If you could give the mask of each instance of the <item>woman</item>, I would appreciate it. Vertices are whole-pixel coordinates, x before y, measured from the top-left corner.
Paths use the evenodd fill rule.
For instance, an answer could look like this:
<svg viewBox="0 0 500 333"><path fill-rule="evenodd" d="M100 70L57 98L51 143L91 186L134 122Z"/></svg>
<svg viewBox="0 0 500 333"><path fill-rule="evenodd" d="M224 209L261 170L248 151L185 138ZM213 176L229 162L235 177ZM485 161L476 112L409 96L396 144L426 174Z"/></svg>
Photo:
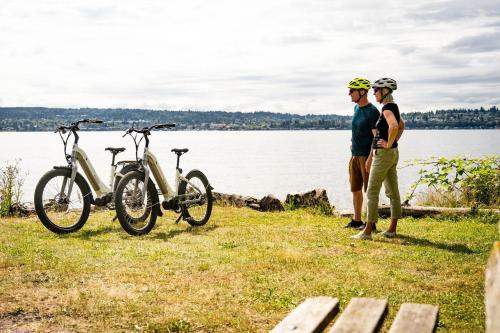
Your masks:
<svg viewBox="0 0 500 333"><path fill-rule="evenodd" d="M390 199L391 213L391 223L388 229L380 234L386 237L395 237L398 219L401 218L401 206L396 169L399 157L398 146L398 141L404 130L404 124L399 112L398 106L393 99L392 92L397 89L397 84L395 80L388 78L383 78L378 80L373 84L374 94L377 102L383 104L381 115L376 124L376 134L373 142L372 151L366 164L366 168L369 173L369 179L367 193L367 223L364 229L358 234L350 237L354 239L363 239L372 240L371 234L374 226L378 219L378 211L379 195L382 184L384 184L386 195Z"/></svg>

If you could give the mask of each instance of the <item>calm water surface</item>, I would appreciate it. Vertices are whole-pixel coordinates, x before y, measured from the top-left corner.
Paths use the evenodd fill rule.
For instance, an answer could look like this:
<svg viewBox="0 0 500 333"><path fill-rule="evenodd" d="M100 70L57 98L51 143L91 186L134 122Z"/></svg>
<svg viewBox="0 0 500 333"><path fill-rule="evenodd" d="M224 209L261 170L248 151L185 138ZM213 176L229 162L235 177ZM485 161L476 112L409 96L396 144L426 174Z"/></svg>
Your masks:
<svg viewBox="0 0 500 333"><path fill-rule="evenodd" d="M189 152L181 157L181 167L186 171L197 168L205 173L216 191L249 195L259 197L271 193L282 199L288 194L318 188L326 188L332 204L341 209L351 208L347 169L351 131L240 131L236 132L218 131L165 131L152 133L150 147L158 159L168 180L174 182L175 155L169 151L173 148L190 148ZM476 157L495 154L500 156L500 130L406 130L399 144L401 166L407 161L417 158L425 158L433 155L451 157L461 153ZM58 135L50 132L0 132L0 165L20 158L22 170L29 172L24 188L23 201L33 201L34 188L40 177L54 165L65 165L63 146ZM85 150L102 180L108 184L111 153L103 151L105 147L126 147L127 151L118 155L118 159L134 159L134 146L130 137L122 138L122 132L80 132L79 146ZM400 190L402 197L412 183L418 178L416 168L399 168Z"/></svg>

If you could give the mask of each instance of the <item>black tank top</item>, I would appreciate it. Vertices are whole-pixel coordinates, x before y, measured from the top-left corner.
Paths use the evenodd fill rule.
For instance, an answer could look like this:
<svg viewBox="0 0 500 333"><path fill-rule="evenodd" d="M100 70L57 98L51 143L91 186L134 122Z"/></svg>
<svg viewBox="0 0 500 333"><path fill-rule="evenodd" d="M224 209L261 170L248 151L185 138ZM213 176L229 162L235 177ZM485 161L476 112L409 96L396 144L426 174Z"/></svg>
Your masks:
<svg viewBox="0 0 500 333"><path fill-rule="evenodd" d="M376 124L376 129L378 130L379 138L388 141L388 129L389 127L387 121L384 116L383 112L386 110L391 111L394 115L399 125L400 119L400 114L398 106L396 103L388 103L383 106L382 111L378 120ZM396 141L392 144L392 148L396 148L398 145Z"/></svg>

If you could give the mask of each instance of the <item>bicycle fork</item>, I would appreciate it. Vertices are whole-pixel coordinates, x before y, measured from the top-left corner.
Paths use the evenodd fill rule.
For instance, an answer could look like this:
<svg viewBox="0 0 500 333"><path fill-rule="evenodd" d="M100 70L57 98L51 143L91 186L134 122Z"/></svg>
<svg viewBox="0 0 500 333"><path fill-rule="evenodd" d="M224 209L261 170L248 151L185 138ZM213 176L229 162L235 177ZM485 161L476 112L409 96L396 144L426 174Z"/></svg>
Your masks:
<svg viewBox="0 0 500 333"><path fill-rule="evenodd" d="M76 177L77 173L77 166L75 162L74 153L71 157L71 161L70 165L71 171L70 180L66 197L66 199L68 202L68 211L69 209L69 203L71 196L71 194ZM60 192L60 196L61 198L65 195L64 190L65 190L68 178L64 177Z"/></svg>

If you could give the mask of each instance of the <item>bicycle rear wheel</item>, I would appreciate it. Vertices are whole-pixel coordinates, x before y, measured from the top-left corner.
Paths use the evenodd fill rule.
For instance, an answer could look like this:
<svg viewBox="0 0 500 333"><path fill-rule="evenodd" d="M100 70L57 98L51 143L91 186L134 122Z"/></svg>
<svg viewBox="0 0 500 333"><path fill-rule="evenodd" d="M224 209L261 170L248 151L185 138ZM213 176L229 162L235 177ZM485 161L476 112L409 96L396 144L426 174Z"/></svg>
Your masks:
<svg viewBox="0 0 500 333"><path fill-rule="evenodd" d="M69 233L79 230L86 222L90 213L91 199L91 194L90 189L84 178L78 173L76 177L69 197L68 194L71 175L71 169L68 168L52 169L44 175L37 184L34 197L35 209L38 216L43 225L52 232L60 234Z"/></svg>
<svg viewBox="0 0 500 333"><path fill-rule="evenodd" d="M196 226L200 226L207 223L211 215L213 200L211 189L211 187L206 176L200 170L191 170L186 176L187 181L182 181L179 186L179 195L188 195L188 197L183 199L179 202L185 220L191 225Z"/></svg>
<svg viewBox="0 0 500 333"><path fill-rule="evenodd" d="M152 179L148 179L147 191L144 183L145 177L144 173L137 171L131 171L124 176L120 181L116 189L115 196L115 209L120 223L124 230L131 235L141 235L149 233L154 226L157 218L157 211L159 203L158 195Z"/></svg>

